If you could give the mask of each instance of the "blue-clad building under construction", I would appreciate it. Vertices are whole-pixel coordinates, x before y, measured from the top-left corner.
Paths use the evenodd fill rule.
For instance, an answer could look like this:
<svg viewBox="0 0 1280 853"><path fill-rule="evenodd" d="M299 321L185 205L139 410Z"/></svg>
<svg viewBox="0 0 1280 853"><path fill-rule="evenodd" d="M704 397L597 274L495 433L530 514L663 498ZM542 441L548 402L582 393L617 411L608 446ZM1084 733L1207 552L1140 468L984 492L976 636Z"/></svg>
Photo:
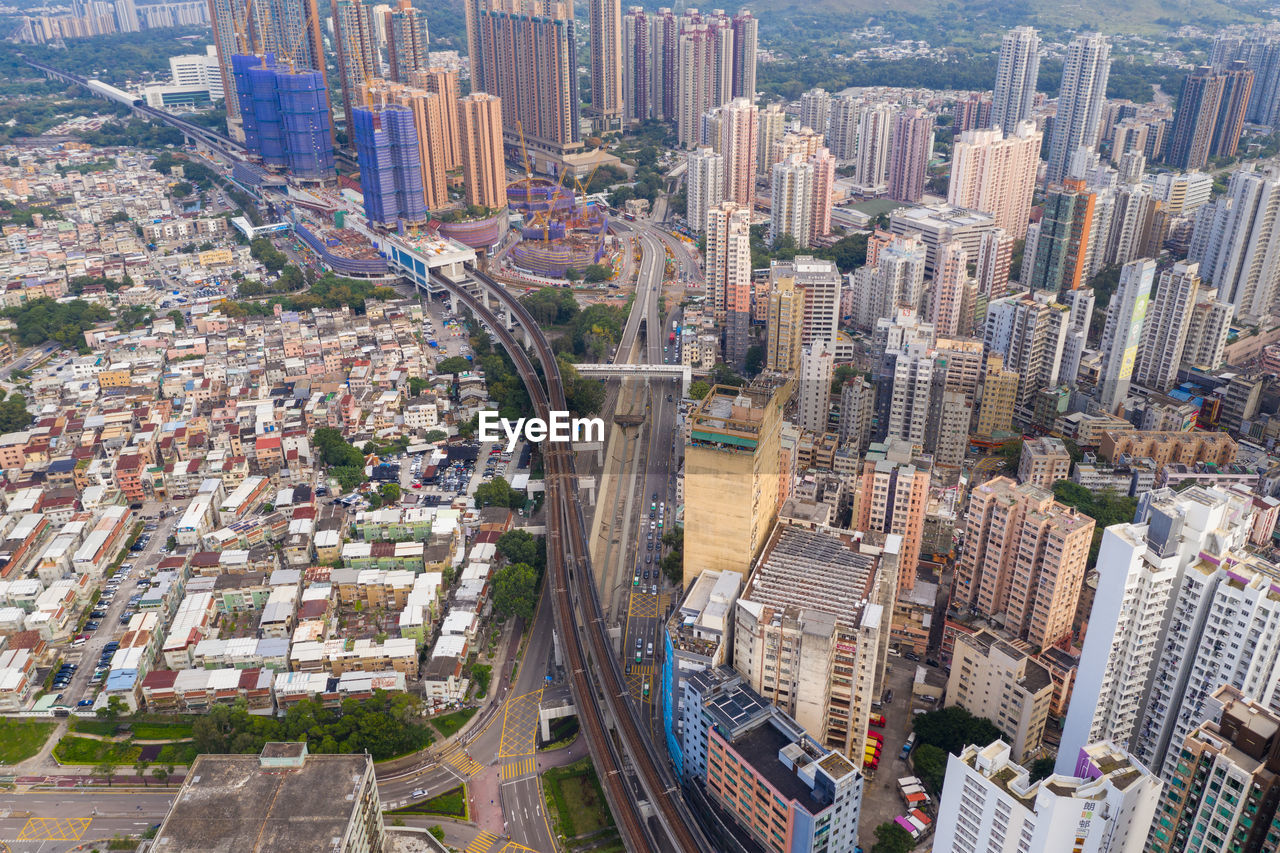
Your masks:
<svg viewBox="0 0 1280 853"><path fill-rule="evenodd" d="M331 122L323 73L277 63L275 55L269 52L263 55L235 55L231 60L245 136L245 149L269 169L283 171L291 178L303 182L332 181L336 177Z"/></svg>
<svg viewBox="0 0 1280 853"><path fill-rule="evenodd" d="M425 223L427 212L418 137L412 109L397 105L355 107L352 112L353 135L360 169L360 181L366 217L371 223L393 228L399 223L414 225Z"/></svg>

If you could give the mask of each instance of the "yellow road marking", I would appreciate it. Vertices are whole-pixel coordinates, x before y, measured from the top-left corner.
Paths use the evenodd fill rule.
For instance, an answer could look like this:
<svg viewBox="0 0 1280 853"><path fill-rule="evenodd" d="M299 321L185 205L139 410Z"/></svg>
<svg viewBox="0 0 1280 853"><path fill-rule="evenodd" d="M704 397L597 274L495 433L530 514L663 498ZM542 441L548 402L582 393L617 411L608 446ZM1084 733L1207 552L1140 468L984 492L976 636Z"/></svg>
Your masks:
<svg viewBox="0 0 1280 853"><path fill-rule="evenodd" d="M16 839L20 841L79 841L84 835L92 822L92 818L32 817L26 823Z"/></svg>
<svg viewBox="0 0 1280 853"><path fill-rule="evenodd" d="M533 756L529 756L515 761L504 764L502 768L502 780L508 780L515 779L533 772L535 768L535 760Z"/></svg>
<svg viewBox="0 0 1280 853"><path fill-rule="evenodd" d="M493 846L495 842L499 840L500 836L483 830L465 849L465 853L487 853Z"/></svg>
<svg viewBox="0 0 1280 853"><path fill-rule="evenodd" d="M504 714L499 753L499 758L518 757L533 752L536 744L537 726L543 688L528 693L513 697L507 701Z"/></svg>

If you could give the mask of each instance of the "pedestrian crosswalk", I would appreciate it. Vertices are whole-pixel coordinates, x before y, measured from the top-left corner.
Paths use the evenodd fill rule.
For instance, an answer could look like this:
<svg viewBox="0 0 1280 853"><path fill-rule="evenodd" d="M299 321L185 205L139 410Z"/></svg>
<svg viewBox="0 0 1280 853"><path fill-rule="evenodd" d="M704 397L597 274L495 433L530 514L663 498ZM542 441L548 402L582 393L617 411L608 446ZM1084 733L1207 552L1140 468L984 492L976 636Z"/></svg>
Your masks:
<svg viewBox="0 0 1280 853"><path fill-rule="evenodd" d="M465 853L488 853L495 843L500 840L500 836L487 831L481 831L477 836L465 849Z"/></svg>
<svg viewBox="0 0 1280 853"><path fill-rule="evenodd" d="M484 768L472 759L459 744L453 743L439 755L439 761L451 767L462 775L468 778L475 776Z"/></svg>
<svg viewBox="0 0 1280 853"><path fill-rule="evenodd" d="M523 758L518 758L503 765L502 768L502 777L503 781L515 779L533 772L535 768L535 760L533 756L528 756Z"/></svg>

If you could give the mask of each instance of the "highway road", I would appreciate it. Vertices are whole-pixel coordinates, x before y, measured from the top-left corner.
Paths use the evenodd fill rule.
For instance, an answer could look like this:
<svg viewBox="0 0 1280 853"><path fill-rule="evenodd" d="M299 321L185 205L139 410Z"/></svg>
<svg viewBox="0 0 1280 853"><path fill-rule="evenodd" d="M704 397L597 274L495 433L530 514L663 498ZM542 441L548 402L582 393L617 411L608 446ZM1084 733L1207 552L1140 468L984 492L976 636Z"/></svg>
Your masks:
<svg viewBox="0 0 1280 853"><path fill-rule="evenodd" d="M158 823L167 812L176 793L176 787L154 787L149 790L74 789L60 790L35 790L28 792L6 792L0 816L0 841L14 853L58 853L76 848L80 843L108 839L115 835L135 835Z"/></svg>

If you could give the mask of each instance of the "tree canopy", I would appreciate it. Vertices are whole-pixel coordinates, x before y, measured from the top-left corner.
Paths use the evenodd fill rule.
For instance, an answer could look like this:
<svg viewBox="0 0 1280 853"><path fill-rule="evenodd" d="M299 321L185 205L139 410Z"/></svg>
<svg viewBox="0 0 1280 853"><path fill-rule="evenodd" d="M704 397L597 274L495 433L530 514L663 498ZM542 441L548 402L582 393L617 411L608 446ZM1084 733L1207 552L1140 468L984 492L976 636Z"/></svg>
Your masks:
<svg viewBox="0 0 1280 853"><path fill-rule="evenodd" d="M478 507L493 506L516 508L523 506L526 500L522 493L512 488L506 479L500 476L479 485L474 494L475 503Z"/></svg>
<svg viewBox="0 0 1280 853"><path fill-rule="evenodd" d="M1001 731L989 720L976 716L959 705L916 715L912 724L919 744L928 744L958 756L966 745L975 744L985 746L1001 737Z"/></svg>
<svg viewBox="0 0 1280 853"><path fill-rule="evenodd" d="M90 350L84 338L84 332L109 320L112 314L106 307L77 299L66 302L57 302L45 296L4 311L4 315L15 321L17 342L24 347L36 346L51 340L86 355Z"/></svg>
<svg viewBox="0 0 1280 853"><path fill-rule="evenodd" d="M26 407L24 395L15 393L0 401L0 433L8 433L25 429L31 424L33 417Z"/></svg>
<svg viewBox="0 0 1280 853"><path fill-rule="evenodd" d="M494 608L500 615L518 617L528 622L532 619L537 600L538 572L532 565L525 563L512 563L499 570L494 576Z"/></svg>

